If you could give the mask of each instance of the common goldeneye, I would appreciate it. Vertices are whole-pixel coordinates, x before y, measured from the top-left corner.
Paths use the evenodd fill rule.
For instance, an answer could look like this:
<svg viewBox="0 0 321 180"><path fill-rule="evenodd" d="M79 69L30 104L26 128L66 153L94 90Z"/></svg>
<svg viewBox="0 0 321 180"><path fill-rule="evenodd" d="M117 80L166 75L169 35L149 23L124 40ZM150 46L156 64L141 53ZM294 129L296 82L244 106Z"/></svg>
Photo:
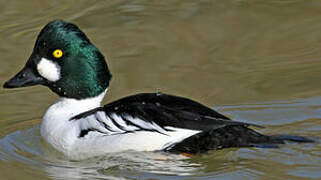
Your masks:
<svg viewBox="0 0 321 180"><path fill-rule="evenodd" d="M41 136L56 149L72 159L81 159L113 152L130 150L143 151L154 151L159 150L177 153L181 152L188 153L201 153L213 149L219 149L231 147L250 147L265 144L277 144L282 143L286 140L303 141L309 141L306 139L292 136L286 137L278 137L263 135L249 128L249 126L258 126L252 124L234 121L199 103L186 98L160 93L142 93L123 98L101 107L101 103L106 93L112 76L109 70L103 55L90 41L84 33L76 25L60 20L56 20L49 23L43 28L38 36L32 53L22 70L11 79L4 84L3 88L14 88L37 85L43 85L48 87L55 93L59 95L59 99L48 109L43 118L41 125Z"/></svg>

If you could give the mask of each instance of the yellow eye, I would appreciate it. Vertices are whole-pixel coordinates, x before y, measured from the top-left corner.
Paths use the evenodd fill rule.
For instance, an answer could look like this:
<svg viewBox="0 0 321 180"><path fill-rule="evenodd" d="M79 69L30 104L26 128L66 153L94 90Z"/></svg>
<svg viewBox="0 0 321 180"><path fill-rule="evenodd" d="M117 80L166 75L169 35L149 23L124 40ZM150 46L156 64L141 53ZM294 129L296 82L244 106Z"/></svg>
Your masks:
<svg viewBox="0 0 321 180"><path fill-rule="evenodd" d="M56 58L61 58L63 55L63 51L61 49L57 49L53 51L53 56Z"/></svg>

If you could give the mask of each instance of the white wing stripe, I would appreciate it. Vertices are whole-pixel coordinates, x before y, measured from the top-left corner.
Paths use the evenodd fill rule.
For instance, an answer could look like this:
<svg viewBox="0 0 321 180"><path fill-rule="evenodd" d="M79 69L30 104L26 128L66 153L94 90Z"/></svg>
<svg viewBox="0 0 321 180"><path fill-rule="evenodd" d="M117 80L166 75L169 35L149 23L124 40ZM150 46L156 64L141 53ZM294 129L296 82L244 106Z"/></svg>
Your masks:
<svg viewBox="0 0 321 180"><path fill-rule="evenodd" d="M101 121L106 124L106 126L110 127L106 129L109 131L110 131L110 133L116 132L117 133L121 132L121 133L125 132L125 131L119 128L114 124L110 118L106 116L105 112L101 111L100 111L96 113L98 120Z"/></svg>
<svg viewBox="0 0 321 180"><path fill-rule="evenodd" d="M127 120L136 125L142 128L143 129L155 130L163 134L167 134L165 130L158 125L153 122L151 123L145 121L138 118L134 118L130 116L126 116L126 120Z"/></svg>
<svg viewBox="0 0 321 180"><path fill-rule="evenodd" d="M119 116L114 113L114 114L111 115L111 119L112 117L116 122L117 123L122 127L126 130L124 131L134 131L139 129L140 128L131 125L127 125L126 123L121 116Z"/></svg>
<svg viewBox="0 0 321 180"><path fill-rule="evenodd" d="M83 120L81 122L80 126L80 130L94 129L98 131L107 135L111 135L130 132L141 131L155 131L164 135L170 135L167 127L165 128L160 127L159 125L154 122L148 122L143 120L139 118L135 118L131 116L127 115L128 116L121 116L115 113L109 114L107 114L103 111L99 111L94 114L89 116ZM175 131L176 130L172 130L168 129L171 131Z"/></svg>

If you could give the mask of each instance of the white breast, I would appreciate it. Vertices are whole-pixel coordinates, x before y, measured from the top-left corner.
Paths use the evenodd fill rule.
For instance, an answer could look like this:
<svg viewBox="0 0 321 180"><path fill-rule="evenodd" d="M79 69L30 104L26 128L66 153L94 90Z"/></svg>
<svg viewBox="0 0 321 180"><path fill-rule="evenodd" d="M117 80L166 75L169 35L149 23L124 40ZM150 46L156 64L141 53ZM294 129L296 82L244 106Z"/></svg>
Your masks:
<svg viewBox="0 0 321 180"><path fill-rule="evenodd" d="M107 90L106 89L103 93L96 97L82 100L79 100L67 98L59 98L53 105L49 107L43 118L41 125L41 134L44 139L56 149L62 152L67 155L68 155L73 147L73 145L77 139L79 132L79 126L75 122L69 121L69 119L83 112L99 107L102 100Z"/></svg>

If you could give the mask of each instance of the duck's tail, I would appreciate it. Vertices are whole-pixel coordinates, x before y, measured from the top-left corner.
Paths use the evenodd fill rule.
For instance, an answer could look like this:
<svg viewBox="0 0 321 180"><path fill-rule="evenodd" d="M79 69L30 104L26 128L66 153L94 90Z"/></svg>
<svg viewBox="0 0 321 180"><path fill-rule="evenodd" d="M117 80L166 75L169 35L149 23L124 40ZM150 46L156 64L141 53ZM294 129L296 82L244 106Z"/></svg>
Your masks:
<svg viewBox="0 0 321 180"><path fill-rule="evenodd" d="M279 144L284 144L285 142L306 143L312 143L316 141L307 137L287 135L274 135L270 136L261 134L245 126L235 125L237 126L228 126L214 130L201 132L186 139L169 147L165 151L177 153L188 153L193 154L206 152L210 150L216 150L225 148L236 147L248 147L271 148L277 148Z"/></svg>
<svg viewBox="0 0 321 180"><path fill-rule="evenodd" d="M279 134L281 135L274 135L270 136L270 137L278 140L283 142L290 141L288 142L304 143L313 143L316 141L311 138L300 136L287 135L283 135Z"/></svg>

